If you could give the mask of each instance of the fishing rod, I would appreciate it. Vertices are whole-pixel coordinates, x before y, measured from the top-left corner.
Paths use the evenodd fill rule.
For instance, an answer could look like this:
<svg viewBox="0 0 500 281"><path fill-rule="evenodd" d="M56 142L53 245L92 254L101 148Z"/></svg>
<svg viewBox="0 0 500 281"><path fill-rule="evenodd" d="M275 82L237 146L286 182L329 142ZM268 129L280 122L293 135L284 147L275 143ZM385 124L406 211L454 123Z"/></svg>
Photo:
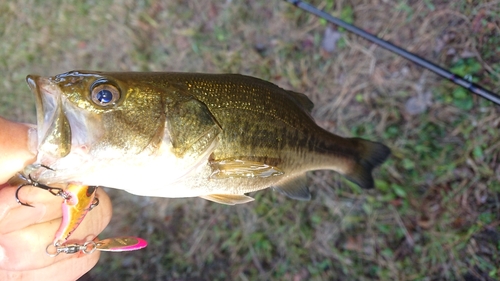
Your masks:
<svg viewBox="0 0 500 281"><path fill-rule="evenodd" d="M500 96L472 82L437 65L393 44L378 37L366 31L348 23L325 12L320 10L308 3L298 0L284 0L299 8L326 20L355 34L409 60L414 63L431 71L445 78L454 83L463 87L471 92L484 98L500 106Z"/></svg>

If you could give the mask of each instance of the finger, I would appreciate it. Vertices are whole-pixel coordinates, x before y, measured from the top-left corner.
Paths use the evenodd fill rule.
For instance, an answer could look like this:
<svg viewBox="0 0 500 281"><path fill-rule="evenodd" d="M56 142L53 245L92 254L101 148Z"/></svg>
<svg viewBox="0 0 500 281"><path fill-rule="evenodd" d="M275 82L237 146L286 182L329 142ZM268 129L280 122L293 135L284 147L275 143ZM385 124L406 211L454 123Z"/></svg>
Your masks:
<svg viewBox="0 0 500 281"><path fill-rule="evenodd" d="M91 254L80 256L75 255L71 257L52 264L46 267L27 271L12 271L0 270L0 280L32 281L39 280L51 280L72 281L76 280L95 266L99 259L100 253L97 251Z"/></svg>
<svg viewBox="0 0 500 281"><path fill-rule="evenodd" d="M35 155L30 149L29 147L34 140L36 133L36 129L30 127L24 124L12 122L2 118L0 118L0 127L1 131L0 138L0 184L5 183L10 178L15 175L15 173L23 169L25 166L34 161Z"/></svg>
<svg viewBox="0 0 500 281"><path fill-rule="evenodd" d="M26 203L31 205L34 203L44 203L53 202L53 199L56 198L61 199L50 192L44 189L39 187L35 187L31 185L27 185L20 188L18 194L18 198L21 202ZM19 206L16 200L16 190L19 188L16 186L7 186L0 188L0 203L4 204L8 204L11 206ZM50 184L51 187L64 189L67 186L63 184L54 185Z"/></svg>
<svg viewBox="0 0 500 281"><path fill-rule="evenodd" d="M71 257L73 255L61 254L55 257L49 257L45 250L47 246L53 243L54 236L61 223L61 219L57 219L51 221L35 224L27 227L23 229L0 235L0 268L19 271L46 267L52 264ZM67 243L77 243L81 244L87 241L94 239L106 226L111 218L111 203L108 196L103 190L99 189L97 195L100 202L98 206L89 212L80 225L74 232Z"/></svg>
<svg viewBox="0 0 500 281"><path fill-rule="evenodd" d="M19 194L21 202L27 202L33 206L33 207L24 206L18 203L15 198L15 194L17 187L5 187L0 190L0 234L4 234L19 229L26 227L33 224L52 220L61 217L61 205L63 201L63 198L53 195L45 190L30 186L26 186L21 189Z"/></svg>
<svg viewBox="0 0 500 281"><path fill-rule="evenodd" d="M19 204L15 199L15 193L16 187L6 187L0 190L0 234L4 234L19 229L26 227L33 224L49 221L61 217L61 206L63 199L48 192L42 189L30 186L25 186L19 194L21 202L27 202L35 207L29 207ZM100 189L98 189L98 194L105 193Z"/></svg>

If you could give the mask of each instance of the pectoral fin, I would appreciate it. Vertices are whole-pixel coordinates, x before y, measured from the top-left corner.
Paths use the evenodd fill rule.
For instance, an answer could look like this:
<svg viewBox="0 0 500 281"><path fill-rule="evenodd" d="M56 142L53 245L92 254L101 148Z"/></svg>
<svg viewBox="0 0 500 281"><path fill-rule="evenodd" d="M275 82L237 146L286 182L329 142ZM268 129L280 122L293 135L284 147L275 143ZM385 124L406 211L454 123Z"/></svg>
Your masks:
<svg viewBox="0 0 500 281"><path fill-rule="evenodd" d="M307 179L305 175L300 175L296 176L292 176L284 179L274 186L274 189L285 195L290 198L303 201L307 201L311 199L311 195L306 185Z"/></svg>
<svg viewBox="0 0 500 281"><path fill-rule="evenodd" d="M179 104L170 109L167 115L167 124L174 152L179 157L183 157L189 154L195 156L204 154L206 150L210 148L217 137L222 130L209 110L206 105L199 101L194 99L190 99Z"/></svg>
<svg viewBox="0 0 500 281"><path fill-rule="evenodd" d="M200 196L200 197L207 200L222 204L231 205L248 203L254 200L254 198L244 195L223 194L210 194L212 195L208 195Z"/></svg>
<svg viewBox="0 0 500 281"><path fill-rule="evenodd" d="M272 176L276 176L284 174L282 170L277 167L263 163L258 161L240 160L221 160L219 161L211 161L210 164L212 169L212 173L210 178L214 179L235 178L268 177Z"/></svg>

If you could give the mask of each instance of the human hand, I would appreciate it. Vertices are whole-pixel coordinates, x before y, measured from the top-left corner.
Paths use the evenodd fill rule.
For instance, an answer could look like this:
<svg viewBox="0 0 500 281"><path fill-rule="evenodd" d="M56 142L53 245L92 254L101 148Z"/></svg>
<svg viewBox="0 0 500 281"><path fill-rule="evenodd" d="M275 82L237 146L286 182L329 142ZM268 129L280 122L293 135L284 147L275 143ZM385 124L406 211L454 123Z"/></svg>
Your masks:
<svg viewBox="0 0 500 281"><path fill-rule="evenodd" d="M29 127L25 125L11 122L0 117L0 280L75 280L95 266L100 256L99 250L89 254L61 254L55 257L49 257L45 251L46 247L53 242L55 234L61 223L62 214L61 207L63 199L44 190L29 186L23 187L20 193L20 200L33 204L34 208L23 206L17 203L15 199L15 192L17 187L9 186L4 183L27 165L35 161L35 156L28 148L28 135ZM78 228L74 231L69 241L83 242L94 239L105 227L109 222L112 214L111 203L108 196L102 189L98 189L97 194L99 205L89 212Z"/></svg>

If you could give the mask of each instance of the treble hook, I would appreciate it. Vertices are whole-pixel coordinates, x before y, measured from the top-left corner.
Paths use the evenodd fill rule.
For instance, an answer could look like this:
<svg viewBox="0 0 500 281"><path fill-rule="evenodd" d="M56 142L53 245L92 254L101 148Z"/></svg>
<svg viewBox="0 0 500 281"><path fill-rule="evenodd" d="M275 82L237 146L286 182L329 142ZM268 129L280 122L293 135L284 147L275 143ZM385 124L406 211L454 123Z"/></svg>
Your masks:
<svg viewBox="0 0 500 281"><path fill-rule="evenodd" d="M69 195L67 193L66 194L62 188L58 188L52 187L39 183L31 178L30 174L27 179L24 175L20 175L26 182L19 185L16 191L15 196L17 202L23 206L34 207L34 206L27 203L23 202L19 199L19 193L21 189L25 186L32 186L43 189L48 191L55 196L59 196L64 198L65 199L69 199Z"/></svg>

